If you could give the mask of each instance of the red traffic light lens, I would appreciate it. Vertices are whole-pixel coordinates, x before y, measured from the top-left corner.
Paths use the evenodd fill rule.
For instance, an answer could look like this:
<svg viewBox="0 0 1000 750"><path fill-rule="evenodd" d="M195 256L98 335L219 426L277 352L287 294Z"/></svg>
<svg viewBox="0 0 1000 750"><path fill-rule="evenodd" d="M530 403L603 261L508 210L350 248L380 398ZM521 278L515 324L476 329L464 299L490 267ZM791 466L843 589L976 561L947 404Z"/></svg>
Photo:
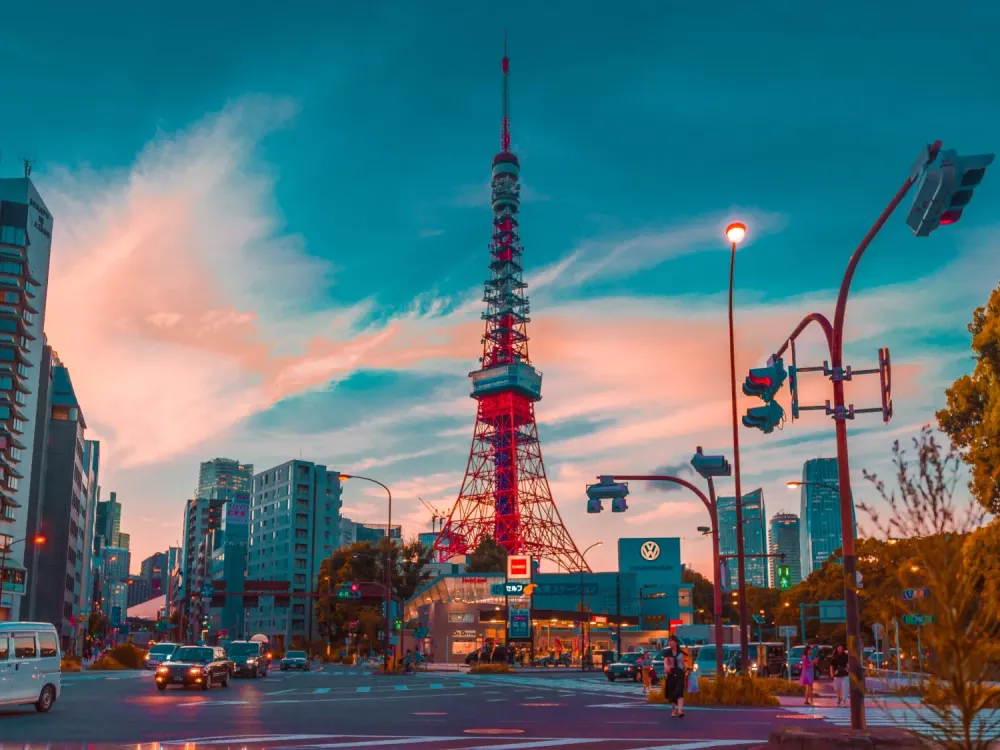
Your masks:
<svg viewBox="0 0 1000 750"><path fill-rule="evenodd" d="M755 385L762 386L770 386L772 381L769 376L760 376L750 373L748 377L751 382Z"/></svg>
<svg viewBox="0 0 1000 750"><path fill-rule="evenodd" d="M940 224L947 225L958 222L962 214L962 210L951 210L943 213L940 220Z"/></svg>

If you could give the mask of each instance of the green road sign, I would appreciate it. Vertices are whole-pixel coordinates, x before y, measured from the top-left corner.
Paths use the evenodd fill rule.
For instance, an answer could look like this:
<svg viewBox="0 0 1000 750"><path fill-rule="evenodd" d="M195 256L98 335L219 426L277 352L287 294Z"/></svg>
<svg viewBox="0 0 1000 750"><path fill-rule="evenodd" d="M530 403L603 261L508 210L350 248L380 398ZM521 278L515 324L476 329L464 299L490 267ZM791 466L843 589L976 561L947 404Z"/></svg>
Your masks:
<svg viewBox="0 0 1000 750"><path fill-rule="evenodd" d="M844 600L827 600L819 602L819 619L821 623L837 623L846 621L846 605Z"/></svg>
<svg viewBox="0 0 1000 750"><path fill-rule="evenodd" d="M913 625L922 625L934 623L936 618L932 615L916 614L910 613L903 616L903 620L904 624Z"/></svg>
<svg viewBox="0 0 1000 750"><path fill-rule="evenodd" d="M752 617L755 622L756 623L760 625L764 624L765 622L765 617L759 614L754 614Z"/></svg>
<svg viewBox="0 0 1000 750"><path fill-rule="evenodd" d="M790 566L781 565L783 566L777 566L776 570L777 578L777 584L779 589L787 589L791 587L790 578Z"/></svg>

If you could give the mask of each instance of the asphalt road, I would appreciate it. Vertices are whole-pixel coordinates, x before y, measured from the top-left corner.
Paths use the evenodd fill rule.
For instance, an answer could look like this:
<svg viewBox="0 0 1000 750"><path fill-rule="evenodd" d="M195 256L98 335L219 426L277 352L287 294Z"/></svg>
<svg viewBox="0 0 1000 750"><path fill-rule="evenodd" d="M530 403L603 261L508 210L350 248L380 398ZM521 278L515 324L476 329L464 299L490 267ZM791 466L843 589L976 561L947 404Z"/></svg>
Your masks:
<svg viewBox="0 0 1000 750"><path fill-rule="evenodd" d="M45 742L51 747L80 747L86 743L116 745L192 743L204 747L312 747L335 748L401 747L465 749L484 748L577 748L752 747L766 742L770 728L789 722L784 709L689 709L684 719L672 719L668 708L646 704L637 684L608 683L602 674L561 670L529 671L515 675L479 676L451 673L427 673L405 676L382 676L357 668L330 666L308 673L271 672L267 678L234 680L227 689L156 691L151 673L83 673L64 676L62 696L48 715L37 713L32 709L0 709L0 748Z"/></svg>

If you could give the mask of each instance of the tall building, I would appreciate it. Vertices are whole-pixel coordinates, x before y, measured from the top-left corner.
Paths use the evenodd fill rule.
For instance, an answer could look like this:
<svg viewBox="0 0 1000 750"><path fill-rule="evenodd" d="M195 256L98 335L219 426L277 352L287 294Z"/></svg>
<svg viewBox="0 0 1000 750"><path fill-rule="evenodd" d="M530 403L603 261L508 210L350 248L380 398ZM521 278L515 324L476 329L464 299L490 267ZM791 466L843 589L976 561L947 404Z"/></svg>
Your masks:
<svg viewBox="0 0 1000 750"><path fill-rule="evenodd" d="M122 506L117 500L117 492L110 492L109 500L99 502L97 506L96 521L96 533L101 547L106 546L129 548L127 541L123 544L123 538L121 532L121 522ZM126 541L128 535L124 535Z"/></svg>
<svg viewBox="0 0 1000 750"><path fill-rule="evenodd" d="M75 650L78 633L76 622L90 593L86 591L85 566L90 561L85 549L87 533L85 529L89 494L84 464L86 422L74 390L69 370L52 353L53 374L48 439L43 456L36 453L37 459L45 462L44 492L39 509L38 533L45 537L45 543L36 547L35 581L29 586L28 615L32 620L50 622L59 630L64 650Z"/></svg>
<svg viewBox="0 0 1000 750"><path fill-rule="evenodd" d="M25 537L29 540L41 534L41 522L44 509L45 486L48 452L54 368L52 347L45 345L40 362L39 389L33 421L36 426L34 433L34 459L31 465L31 483ZM41 551L34 543L28 542L24 548L24 564L26 571L26 579L25 606L22 613L27 619L39 619L30 603L38 598L36 594L39 555Z"/></svg>
<svg viewBox="0 0 1000 750"><path fill-rule="evenodd" d="M145 578L141 575L130 575L127 581L128 587L127 594L129 608L148 601L153 598L149 579Z"/></svg>
<svg viewBox="0 0 1000 750"><path fill-rule="evenodd" d="M140 564L140 572L138 576L147 583L150 599L163 595L165 591L168 552L157 552L144 559Z"/></svg>
<svg viewBox="0 0 1000 750"><path fill-rule="evenodd" d="M789 586L794 586L802 580L801 570L799 517L794 514L779 512L770 519L769 550L770 554L783 554L784 558L769 558L770 582L772 588L777 588L778 584L777 571L777 566L787 566L789 570Z"/></svg>
<svg viewBox="0 0 1000 750"><path fill-rule="evenodd" d="M372 524L355 522L347 518L342 517L340 521L340 546L346 545L358 542L377 542L386 537L386 524ZM391 538L398 541L402 538L401 525L393 525L390 534ZM433 547L435 539L430 539L428 546L429 550Z"/></svg>
<svg viewBox="0 0 1000 750"><path fill-rule="evenodd" d="M28 168L24 178L0 179L0 281L5 303L0 309L0 544L6 551L0 576L3 586L0 598L0 619L22 619L21 602L25 589L24 545L17 541L29 537L28 512L30 507L38 393L45 385L41 363L44 346L44 326L53 219L28 175Z"/></svg>
<svg viewBox="0 0 1000 750"><path fill-rule="evenodd" d="M246 577L248 552L251 497L249 493L234 490L233 497L225 501L219 529L210 532L209 545L211 549L210 576L212 581L220 581L223 591L243 591ZM243 605L242 597L226 596L221 605L211 611L211 622L221 636L249 638L252 633L246 632L246 609Z"/></svg>
<svg viewBox="0 0 1000 750"><path fill-rule="evenodd" d="M201 585L210 576L205 549L210 532L220 527L225 500L216 498L196 497L188 500L184 512L181 559L179 564L180 574L180 587L177 593L177 600L181 603L182 629L185 638L194 639L199 629L200 618L207 615L207 611L203 612L203 602L194 595L200 591Z"/></svg>
<svg viewBox="0 0 1000 750"><path fill-rule="evenodd" d="M215 489L215 496L229 500L233 493L241 493L250 494L253 476L253 464L243 464L237 460L225 458L216 458L200 464L198 485L195 496L209 498Z"/></svg>
<svg viewBox="0 0 1000 750"><path fill-rule="evenodd" d="M128 585L130 562L130 550L110 546L101 548L97 572L100 577L101 600L100 605L101 610L108 619L108 629L118 629L125 621L128 605Z"/></svg>
<svg viewBox="0 0 1000 750"><path fill-rule="evenodd" d="M839 481L837 458L814 458L806 461L803 466L801 492L800 552L803 578L807 577L815 570L819 569L842 545L842 526L840 512ZM852 502L852 532L856 537L856 514Z"/></svg>
<svg viewBox="0 0 1000 750"><path fill-rule="evenodd" d="M299 460L293 460L254 475L251 511L250 540L247 579L255 580L289 581L291 593L316 591L321 562L340 542L341 488L338 471L328 471L326 466ZM260 606L250 612L250 631L269 634L276 643L289 644L312 639L316 632L313 599L292 596L288 606L278 606L283 600L276 597L261 597Z"/></svg>
<svg viewBox="0 0 1000 750"><path fill-rule="evenodd" d="M85 636L88 618L93 610L94 602L99 600L94 586L98 579L95 569L96 514L98 502L100 498L99 473L100 467L100 445L98 441L86 440L84 444L84 474L88 491L87 503L84 526L83 573L82 587L83 599L77 625Z"/></svg>
<svg viewBox="0 0 1000 750"><path fill-rule="evenodd" d="M765 508L762 490L758 489L743 496L742 511L744 530L744 555L760 555L760 557L745 557L745 576L747 585L764 588L768 587L768 573L767 558L762 556L767 555L767 541L765 525ZM717 501L719 530L720 534L720 552L724 555L737 555L736 516L736 497L720 497ZM724 560L727 573L727 590L738 588L738 564L735 558Z"/></svg>

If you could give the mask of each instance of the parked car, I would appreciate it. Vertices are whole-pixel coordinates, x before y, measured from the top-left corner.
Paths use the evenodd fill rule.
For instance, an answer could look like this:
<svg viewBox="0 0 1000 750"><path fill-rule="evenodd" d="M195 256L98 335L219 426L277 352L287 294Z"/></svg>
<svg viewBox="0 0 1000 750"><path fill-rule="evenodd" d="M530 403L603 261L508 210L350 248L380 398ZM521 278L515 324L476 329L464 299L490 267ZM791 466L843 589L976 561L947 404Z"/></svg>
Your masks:
<svg viewBox="0 0 1000 750"><path fill-rule="evenodd" d="M51 623L11 622L0 622L0 705L34 705L37 711L43 713L48 712L61 694L61 656L57 631Z"/></svg>
<svg viewBox="0 0 1000 750"><path fill-rule="evenodd" d="M183 687L196 686L208 691L215 683L227 688L235 667L223 648L204 646L182 646L175 651L170 660L157 668L155 674L155 682L158 689L163 692L170 685L179 685Z"/></svg>
<svg viewBox="0 0 1000 750"><path fill-rule="evenodd" d="M623 655L616 661L606 666L605 671L607 678L611 683L619 679L631 679L634 681L641 679L641 670L639 667L639 659L642 654L635 652L631 652Z"/></svg>
<svg viewBox="0 0 1000 750"><path fill-rule="evenodd" d="M814 680L828 677L830 669L830 659L833 653L833 647L824 645L813 646L812 655L815 661L814 670ZM801 662L805 645L793 646L788 653L785 672L792 679L799 679L801 672Z"/></svg>
<svg viewBox="0 0 1000 750"><path fill-rule="evenodd" d="M310 667L307 652L300 650L293 650L285 653L280 662L280 671L287 671L295 669L305 671L309 671Z"/></svg>
<svg viewBox="0 0 1000 750"><path fill-rule="evenodd" d="M144 664L146 669L155 669L163 663L169 660L179 647L179 644L168 642L153 644L145 656Z"/></svg>
<svg viewBox="0 0 1000 750"><path fill-rule="evenodd" d="M467 654L465 660L466 664L472 666L481 663L507 663L511 655L507 647L501 644L487 644Z"/></svg>
<svg viewBox="0 0 1000 750"><path fill-rule="evenodd" d="M716 673L716 644L707 644L700 647L697 656L693 661L692 670L700 676L714 677ZM725 674L734 674L738 669L740 658L740 646L736 644L722 644L722 667Z"/></svg>
<svg viewBox="0 0 1000 750"><path fill-rule="evenodd" d="M234 664L234 676L246 676L254 678L267 676L269 661L267 657L266 645L257 641L232 641L227 648L227 653Z"/></svg>
<svg viewBox="0 0 1000 750"><path fill-rule="evenodd" d="M557 657L553 651L546 655L541 657L536 657L533 665L541 667L555 667L562 666L569 667L571 664L571 654L564 651Z"/></svg>
<svg viewBox="0 0 1000 750"><path fill-rule="evenodd" d="M766 643L753 643L749 645L749 658L751 674L763 677L776 676L774 677L785 675L786 661L785 645L778 642L768 642ZM801 653L799 658L801 662Z"/></svg>

